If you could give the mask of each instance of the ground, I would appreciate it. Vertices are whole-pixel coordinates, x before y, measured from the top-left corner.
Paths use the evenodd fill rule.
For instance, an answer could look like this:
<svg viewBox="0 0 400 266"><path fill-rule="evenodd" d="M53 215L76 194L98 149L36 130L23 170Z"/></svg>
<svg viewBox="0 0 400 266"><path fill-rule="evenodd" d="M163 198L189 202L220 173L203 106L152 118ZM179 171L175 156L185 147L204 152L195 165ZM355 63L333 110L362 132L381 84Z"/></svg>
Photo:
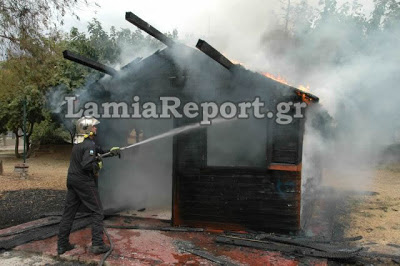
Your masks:
<svg viewBox="0 0 400 266"><path fill-rule="evenodd" d="M29 177L25 179L20 179L19 175L13 172L15 164L20 163L21 159L14 159L12 147L0 149L0 158L3 162L4 173L0 177L0 229L39 218L45 212L62 211L66 187L66 177L71 146L66 145L51 147L45 147L28 160L29 168ZM400 222L399 218L400 204L400 165L391 165L376 169L371 175L371 182L363 186L357 193L353 193L346 202L345 208L337 218L343 226L343 235L351 237L361 235L363 244L377 250L400 255ZM0 253L0 260L2 265L23 265L24 259L29 264L35 265L38 255L27 255L21 251L13 251L9 253ZM150 231L139 231L135 237L143 238L141 242L151 245L153 237L161 241L165 241L166 248L170 248L170 233L157 233ZM32 244L28 244L19 250L28 251L38 249ZM43 254L54 255L55 247L51 246L53 251L43 250ZM111 233L116 239L120 238L118 231L110 229ZM166 256L160 260L176 261L176 258ZM49 260L48 264L57 264L58 262L46 257L45 260ZM157 212L151 213L150 211L146 214L156 218ZM140 259L136 260L140 256L136 254L135 260L139 265ZM19 262L15 263L14 255L19 258ZM195 260L199 263L207 261ZM163 213L159 218L165 218ZM87 248L84 243L81 248ZM331 185L328 181L325 185ZM148 251L153 255L153 251ZM135 215L140 216L139 212Z"/></svg>
<svg viewBox="0 0 400 266"><path fill-rule="evenodd" d="M17 174L14 173L14 166L19 163L22 163L22 159L16 159L10 147L6 150L0 146L0 159L3 163L4 172L0 179L0 193L4 193L5 191L9 191L25 189L41 189L66 190L66 178L69 161L70 152L73 147L69 145L58 145L60 146L45 147L35 153L33 157L28 159L27 162L29 165L29 179L24 180L19 179Z"/></svg>
<svg viewBox="0 0 400 266"><path fill-rule="evenodd" d="M72 146L68 145L62 145L55 147L44 147L33 156L27 160L29 167L29 177L26 179L21 179L18 173L14 173L14 165L22 163L22 159L16 159L13 153L13 146L4 147L0 147L0 158L3 162L4 175L0 175L0 229L13 225L36 219L46 212L51 212L62 211L66 192L66 178L70 153Z"/></svg>
<svg viewBox="0 0 400 266"><path fill-rule="evenodd" d="M341 209L336 210L335 222L344 237L363 236L359 243L364 247L368 247L370 251L400 255L400 222L399 217L400 213L400 164L391 164L378 166L373 169L362 169L349 171L347 176L343 177L342 171L328 171L324 172L325 181L323 185L346 192L341 195L347 195L342 200Z"/></svg>
<svg viewBox="0 0 400 266"><path fill-rule="evenodd" d="M394 252L400 252L400 242L400 170L396 167L386 167L383 169L379 169L375 171L372 188L374 193L368 195L353 197L352 201L349 208L350 218L350 225L345 233L348 235L362 235L364 244L378 246L383 249L386 246L393 244L399 246Z"/></svg>

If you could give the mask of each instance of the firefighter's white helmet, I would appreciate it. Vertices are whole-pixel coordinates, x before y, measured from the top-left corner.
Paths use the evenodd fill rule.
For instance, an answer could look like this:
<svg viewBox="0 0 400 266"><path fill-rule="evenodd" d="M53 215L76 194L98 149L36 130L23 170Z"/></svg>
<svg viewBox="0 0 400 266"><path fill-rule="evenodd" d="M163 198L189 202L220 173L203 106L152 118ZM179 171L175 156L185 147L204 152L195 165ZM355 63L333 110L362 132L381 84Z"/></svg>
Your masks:
<svg viewBox="0 0 400 266"><path fill-rule="evenodd" d="M94 135L95 133L93 130L93 126L94 126L100 123L98 120L90 116L85 116L76 121L76 131L75 144L83 142L84 139L91 135Z"/></svg>

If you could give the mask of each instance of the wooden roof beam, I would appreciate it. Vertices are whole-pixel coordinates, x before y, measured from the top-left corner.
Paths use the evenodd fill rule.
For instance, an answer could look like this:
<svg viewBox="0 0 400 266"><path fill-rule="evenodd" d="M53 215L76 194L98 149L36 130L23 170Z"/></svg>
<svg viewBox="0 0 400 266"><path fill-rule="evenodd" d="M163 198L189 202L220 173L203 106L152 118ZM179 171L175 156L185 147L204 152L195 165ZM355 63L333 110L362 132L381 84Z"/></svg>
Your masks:
<svg viewBox="0 0 400 266"><path fill-rule="evenodd" d="M136 26L137 27L160 41L169 47L175 46L175 42L173 40L166 36L148 23L137 16L131 12L126 12L125 19Z"/></svg>
<svg viewBox="0 0 400 266"><path fill-rule="evenodd" d="M64 58L80 64L91 68L107 74L113 76L117 75L117 71L113 68L105 65L81 55L79 55L67 50L66 50L64 51L63 52L63 56Z"/></svg>
<svg viewBox="0 0 400 266"><path fill-rule="evenodd" d="M196 45L197 48L204 53L227 69L229 70L236 64L234 64L228 59L213 47L205 41L200 39L199 39L197 44Z"/></svg>

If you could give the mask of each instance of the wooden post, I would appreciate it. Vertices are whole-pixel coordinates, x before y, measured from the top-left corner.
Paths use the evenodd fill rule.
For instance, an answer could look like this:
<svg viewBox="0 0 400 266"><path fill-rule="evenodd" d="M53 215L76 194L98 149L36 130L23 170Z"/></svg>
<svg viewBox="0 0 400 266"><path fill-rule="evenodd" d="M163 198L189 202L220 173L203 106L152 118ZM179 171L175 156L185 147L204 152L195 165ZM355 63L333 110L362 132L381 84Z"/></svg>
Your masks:
<svg viewBox="0 0 400 266"><path fill-rule="evenodd" d="M0 160L0 175L3 175L3 167L2 160Z"/></svg>

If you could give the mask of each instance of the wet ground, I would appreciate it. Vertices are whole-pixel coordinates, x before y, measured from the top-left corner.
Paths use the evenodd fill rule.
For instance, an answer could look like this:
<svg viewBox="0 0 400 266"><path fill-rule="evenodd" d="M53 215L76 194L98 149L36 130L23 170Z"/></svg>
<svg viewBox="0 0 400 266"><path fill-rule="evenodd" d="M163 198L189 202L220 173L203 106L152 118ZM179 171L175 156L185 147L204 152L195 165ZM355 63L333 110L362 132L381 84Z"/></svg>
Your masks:
<svg viewBox="0 0 400 266"><path fill-rule="evenodd" d="M193 253L194 250L206 253L219 260L235 265L326 265L326 260L310 258L297 258L279 253L249 248L215 243L216 233L207 231L199 232L186 232L162 231L162 229L169 225L169 221L151 218L129 217L113 217L106 220L105 225L114 225L137 226L141 229L130 229L110 228L106 229L110 235L114 245L114 249L107 261L108 265L220 265L213 261ZM19 246L14 249L26 253L40 253L46 257L82 263L98 263L103 255L94 255L89 252L90 242L90 228L71 233L70 242L78 245L76 249L67 252L59 257L56 256L56 236L44 240L36 241Z"/></svg>

